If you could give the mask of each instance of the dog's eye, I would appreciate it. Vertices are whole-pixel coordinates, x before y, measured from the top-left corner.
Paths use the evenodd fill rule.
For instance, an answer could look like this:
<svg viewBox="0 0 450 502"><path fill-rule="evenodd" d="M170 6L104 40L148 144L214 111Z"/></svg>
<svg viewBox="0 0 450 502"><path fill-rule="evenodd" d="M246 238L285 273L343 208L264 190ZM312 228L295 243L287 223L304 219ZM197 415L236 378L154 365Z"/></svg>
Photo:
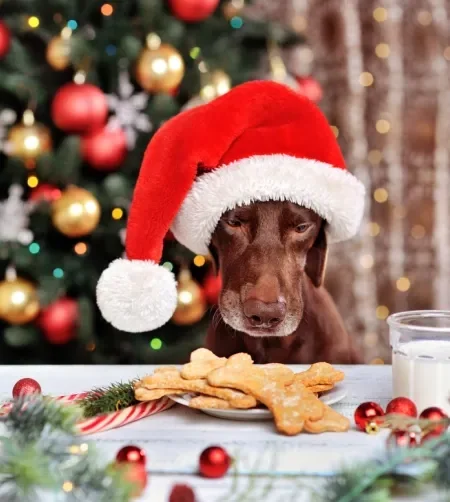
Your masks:
<svg viewBox="0 0 450 502"><path fill-rule="evenodd" d="M310 228L310 224L306 223L301 223L303 224L300 224L295 227L295 231L298 233L304 233Z"/></svg>
<svg viewBox="0 0 450 502"><path fill-rule="evenodd" d="M236 228L241 226L242 224L242 222L240 220L236 219L229 219L225 220L226 224L231 227Z"/></svg>

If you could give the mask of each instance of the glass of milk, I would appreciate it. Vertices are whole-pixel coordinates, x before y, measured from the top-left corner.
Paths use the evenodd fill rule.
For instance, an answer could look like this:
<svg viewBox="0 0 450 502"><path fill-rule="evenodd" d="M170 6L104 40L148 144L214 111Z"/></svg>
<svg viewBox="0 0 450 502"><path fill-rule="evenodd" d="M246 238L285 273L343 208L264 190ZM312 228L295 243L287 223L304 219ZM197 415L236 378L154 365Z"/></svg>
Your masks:
<svg viewBox="0 0 450 502"><path fill-rule="evenodd" d="M423 409L433 406L439 407L448 414L450 414L450 311L431 311L414 311L398 313L390 316L387 320L390 332L390 343L392 350L393 397L407 397L415 401L419 414Z"/></svg>

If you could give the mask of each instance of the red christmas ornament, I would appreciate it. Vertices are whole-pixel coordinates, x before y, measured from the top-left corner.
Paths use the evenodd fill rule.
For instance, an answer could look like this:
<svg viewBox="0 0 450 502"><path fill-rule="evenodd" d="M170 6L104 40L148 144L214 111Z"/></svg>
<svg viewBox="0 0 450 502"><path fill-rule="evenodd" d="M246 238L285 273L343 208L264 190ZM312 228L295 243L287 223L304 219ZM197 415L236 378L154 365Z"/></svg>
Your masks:
<svg viewBox="0 0 450 502"><path fill-rule="evenodd" d="M397 414L406 415L412 417L417 417L417 408L413 401L405 397L397 397L389 402L386 409L386 414Z"/></svg>
<svg viewBox="0 0 450 502"><path fill-rule="evenodd" d="M218 303L222 287L222 279L220 275L209 274L206 278L203 284L203 291L206 299L209 304L213 305L217 305Z"/></svg>
<svg viewBox="0 0 450 502"><path fill-rule="evenodd" d="M52 202L58 199L61 195L61 190L53 185L47 184L41 184L34 188L31 192L29 198L30 201L41 201Z"/></svg>
<svg viewBox="0 0 450 502"><path fill-rule="evenodd" d="M9 51L11 43L11 34L9 29L7 25L2 21L0 21L0 59L6 56Z"/></svg>
<svg viewBox="0 0 450 502"><path fill-rule="evenodd" d="M23 396L33 394L41 394L41 389L40 384L35 380L31 378L24 378L17 381L14 386L12 390L12 394L13 398L18 398L16 397Z"/></svg>
<svg viewBox="0 0 450 502"><path fill-rule="evenodd" d="M108 114L108 105L107 100L102 90L95 86L90 84L85 84L67 83L60 88L55 95L51 107L51 117L56 126L66 132L71 133L83 134L93 132L103 127L106 121Z"/></svg>
<svg viewBox="0 0 450 502"><path fill-rule="evenodd" d="M40 327L43 332L46 339L51 343L57 345L66 344L75 337L79 314L77 302L73 299L65 297L57 300L44 309L41 313L38 322Z"/></svg>
<svg viewBox="0 0 450 502"><path fill-rule="evenodd" d="M123 475L124 479L134 486L131 494L133 498L137 498L142 495L147 485L148 477L145 465L139 463L121 462L116 462L115 466L120 469Z"/></svg>
<svg viewBox="0 0 450 502"><path fill-rule="evenodd" d="M443 419L448 418L447 414L439 407L429 407L421 412L419 419L424 419L434 421L439 421ZM441 434L447 429L447 425L438 425L431 430L437 434Z"/></svg>
<svg viewBox="0 0 450 502"><path fill-rule="evenodd" d="M83 137L81 147L84 160L90 164L94 168L101 171L109 171L117 169L123 162L127 154L127 147L126 136L123 130L119 128L112 129L106 127L101 130L94 133L88 136Z"/></svg>
<svg viewBox="0 0 450 502"><path fill-rule="evenodd" d="M320 85L316 80L311 77L297 77L297 81L300 88L298 92L302 95L305 96L315 103L319 102L323 98L323 93L322 89Z"/></svg>
<svg viewBox="0 0 450 502"><path fill-rule="evenodd" d="M169 502L195 502L195 494L193 490L189 485L183 484L175 484L172 488L169 498Z"/></svg>
<svg viewBox="0 0 450 502"><path fill-rule="evenodd" d="M225 475L229 468L231 463L231 459L226 450L218 446L213 446L206 449L201 453L199 461L199 471L202 476L210 478L219 478Z"/></svg>
<svg viewBox="0 0 450 502"><path fill-rule="evenodd" d="M169 5L174 15L181 20L188 22L197 22L202 21L210 16L218 6L220 0L169 0Z"/></svg>
<svg viewBox="0 0 450 502"><path fill-rule="evenodd" d="M391 449L399 447L402 448L408 448L416 446L418 443L417 439L417 435L415 432L402 430L395 430L390 433L387 440L387 446Z"/></svg>
<svg viewBox="0 0 450 502"><path fill-rule="evenodd" d="M354 417L355 423L359 429L365 431L367 426L369 422L377 423L379 422L379 418L384 416L384 412L380 405L374 402L364 402L359 405L355 410Z"/></svg>
<svg viewBox="0 0 450 502"><path fill-rule="evenodd" d="M131 463L135 463L143 465L147 464L146 463L146 455L143 449L133 445L129 445L124 447L120 449L116 456L116 461L120 463L125 463L123 462Z"/></svg>

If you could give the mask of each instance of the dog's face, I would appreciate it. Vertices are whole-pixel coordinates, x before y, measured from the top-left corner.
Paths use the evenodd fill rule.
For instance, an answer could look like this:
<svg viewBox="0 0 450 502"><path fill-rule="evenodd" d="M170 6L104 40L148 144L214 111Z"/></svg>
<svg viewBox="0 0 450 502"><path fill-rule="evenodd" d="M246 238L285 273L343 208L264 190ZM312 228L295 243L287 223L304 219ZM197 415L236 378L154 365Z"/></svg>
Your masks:
<svg viewBox="0 0 450 502"><path fill-rule="evenodd" d="M223 320L234 329L256 337L269 336L287 336L294 332L302 319L304 310L303 287L306 273L316 287L321 285L326 258L326 240L323 220L312 211L289 202L257 202L227 212L222 217L213 235L211 243L211 251L220 268L223 284L219 307Z"/></svg>

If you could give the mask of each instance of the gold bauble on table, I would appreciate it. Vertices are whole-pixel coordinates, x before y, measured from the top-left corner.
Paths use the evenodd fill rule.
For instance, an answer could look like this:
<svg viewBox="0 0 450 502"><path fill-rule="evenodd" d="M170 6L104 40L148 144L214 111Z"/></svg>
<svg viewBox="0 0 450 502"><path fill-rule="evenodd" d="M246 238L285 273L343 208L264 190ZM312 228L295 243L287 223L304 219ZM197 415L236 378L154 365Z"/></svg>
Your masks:
<svg viewBox="0 0 450 502"><path fill-rule="evenodd" d="M53 202L52 207L52 221L54 226L62 233L67 236L72 238L85 236L93 232L96 228L100 220L101 212L100 206L96 198L87 190L76 187L69 187L58 199Z"/></svg>
<svg viewBox="0 0 450 502"><path fill-rule="evenodd" d="M181 82L184 76L185 66L182 56L172 45L160 43L159 37L156 36L147 40L147 46L141 53L137 62L136 71L136 79L140 86L147 91L153 93L173 91Z"/></svg>
<svg viewBox="0 0 450 502"><path fill-rule="evenodd" d="M70 35L60 35L52 38L49 43L47 47L46 54L46 59L50 66L54 69L60 71L64 70L68 67L70 63L71 49L71 42Z"/></svg>
<svg viewBox="0 0 450 502"><path fill-rule="evenodd" d="M0 281L0 318L13 325L20 325L28 323L34 320L38 315L40 308L36 287L30 282L20 278L15 279Z"/></svg>
<svg viewBox="0 0 450 502"><path fill-rule="evenodd" d="M182 326L191 325L201 320L205 313L207 308L205 299L201 287L193 279L189 270L183 268L180 272L177 280L178 282L177 290L178 294L178 300L176 309L172 317L172 323Z"/></svg>
<svg viewBox="0 0 450 502"><path fill-rule="evenodd" d="M7 139L7 153L12 156L20 158L25 161L34 160L42 154L51 151L52 147L52 141L50 132L48 128L34 120L34 115L30 110L26 110L24 114L22 122L12 127L9 131Z"/></svg>

